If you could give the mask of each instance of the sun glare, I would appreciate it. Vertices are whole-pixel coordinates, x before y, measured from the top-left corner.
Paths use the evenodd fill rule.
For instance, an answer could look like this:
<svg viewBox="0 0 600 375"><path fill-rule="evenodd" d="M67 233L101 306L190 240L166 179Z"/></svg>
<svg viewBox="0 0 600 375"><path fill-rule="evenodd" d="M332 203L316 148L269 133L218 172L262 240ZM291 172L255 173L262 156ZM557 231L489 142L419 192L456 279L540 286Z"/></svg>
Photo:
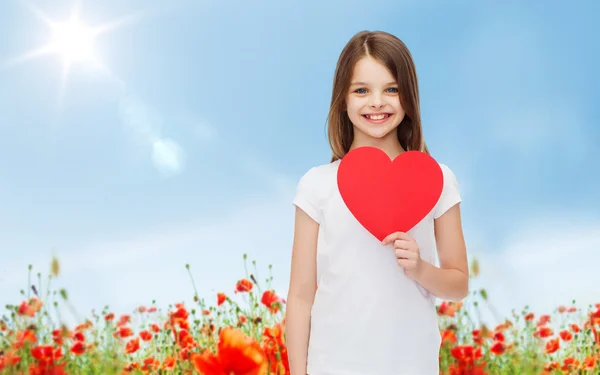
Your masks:
<svg viewBox="0 0 600 375"><path fill-rule="evenodd" d="M63 96L66 84L71 68L74 64L81 64L98 70L110 77L114 76L98 57L94 48L94 42L97 37L132 21L136 21L136 16L125 17L94 27L87 26L80 16L80 0L76 0L70 15L65 22L58 22L52 19L38 7L28 1L23 2L34 15L46 24L49 28L48 43L17 57L11 59L2 64L5 67L15 65L47 55L55 55L62 59L62 75L59 99Z"/></svg>
<svg viewBox="0 0 600 375"><path fill-rule="evenodd" d="M90 28L76 20L61 24L55 24L53 27L53 33L49 48L53 51L61 55L67 64L95 60L93 49L93 34Z"/></svg>

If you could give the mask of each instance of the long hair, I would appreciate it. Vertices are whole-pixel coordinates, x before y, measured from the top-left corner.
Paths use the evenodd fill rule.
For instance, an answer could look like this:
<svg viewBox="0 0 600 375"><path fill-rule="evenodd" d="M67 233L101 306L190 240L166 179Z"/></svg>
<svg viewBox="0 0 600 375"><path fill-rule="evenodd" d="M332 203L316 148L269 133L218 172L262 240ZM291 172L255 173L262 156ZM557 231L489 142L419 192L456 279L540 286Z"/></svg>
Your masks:
<svg viewBox="0 0 600 375"><path fill-rule="evenodd" d="M418 84L415 66L410 52L404 43L392 34L381 31L361 31L354 35L345 46L338 59L334 76L331 102L327 120L328 130L327 129L329 143L332 150L331 162L342 158L349 150L353 141L354 133L352 124L346 111L346 96L348 92L355 64L362 58L368 56L373 58L385 65L395 79L398 86L400 102L405 112L404 118L398 126L397 132L399 141L404 150L418 150L430 154L423 136L421 122Z"/></svg>

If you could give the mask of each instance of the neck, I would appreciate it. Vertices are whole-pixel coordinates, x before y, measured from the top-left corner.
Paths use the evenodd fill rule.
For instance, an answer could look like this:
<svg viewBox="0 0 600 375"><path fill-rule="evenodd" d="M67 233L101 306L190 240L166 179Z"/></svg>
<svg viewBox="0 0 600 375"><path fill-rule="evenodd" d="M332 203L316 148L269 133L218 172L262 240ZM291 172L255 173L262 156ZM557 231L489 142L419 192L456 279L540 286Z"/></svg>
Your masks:
<svg viewBox="0 0 600 375"><path fill-rule="evenodd" d="M398 156L405 151L400 144L394 131L387 136L383 138L360 137L359 135L357 138L356 133L352 144L350 150L360 147L368 146L375 147L381 150L386 153L391 160L393 160Z"/></svg>

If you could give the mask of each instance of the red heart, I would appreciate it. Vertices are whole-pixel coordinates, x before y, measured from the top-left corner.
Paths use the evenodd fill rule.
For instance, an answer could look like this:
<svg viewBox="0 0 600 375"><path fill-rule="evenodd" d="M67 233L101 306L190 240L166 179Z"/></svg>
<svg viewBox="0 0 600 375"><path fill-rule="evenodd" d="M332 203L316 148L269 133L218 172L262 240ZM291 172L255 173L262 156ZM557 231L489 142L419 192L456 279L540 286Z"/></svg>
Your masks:
<svg viewBox="0 0 600 375"><path fill-rule="evenodd" d="M433 208L441 196L443 185L443 173L438 163L428 154L418 151L405 151L392 161L384 152L377 148L366 146L351 150L341 160L337 174L338 187L342 198L348 208L361 225L381 241L390 234L398 231L407 232L422 220Z"/></svg>

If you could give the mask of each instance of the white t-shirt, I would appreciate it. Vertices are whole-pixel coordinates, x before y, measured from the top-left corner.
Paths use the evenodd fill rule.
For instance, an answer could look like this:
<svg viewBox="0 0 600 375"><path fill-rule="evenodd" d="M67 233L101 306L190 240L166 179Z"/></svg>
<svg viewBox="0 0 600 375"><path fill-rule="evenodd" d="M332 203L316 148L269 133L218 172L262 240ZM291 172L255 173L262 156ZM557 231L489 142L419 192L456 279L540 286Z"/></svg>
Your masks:
<svg viewBox="0 0 600 375"><path fill-rule="evenodd" d="M306 372L310 375L438 375L441 338L435 306L436 297L432 295L422 286L406 276L397 261L392 244L385 246L356 220L341 198L337 184L337 172L341 159L311 168L298 182L294 203L320 224L317 253L317 290L311 312L311 323ZM445 164L439 164L443 172L444 182L441 197L428 215L408 232L418 243L422 259L435 265L437 259L433 220L461 201L458 184L454 174Z"/></svg>

